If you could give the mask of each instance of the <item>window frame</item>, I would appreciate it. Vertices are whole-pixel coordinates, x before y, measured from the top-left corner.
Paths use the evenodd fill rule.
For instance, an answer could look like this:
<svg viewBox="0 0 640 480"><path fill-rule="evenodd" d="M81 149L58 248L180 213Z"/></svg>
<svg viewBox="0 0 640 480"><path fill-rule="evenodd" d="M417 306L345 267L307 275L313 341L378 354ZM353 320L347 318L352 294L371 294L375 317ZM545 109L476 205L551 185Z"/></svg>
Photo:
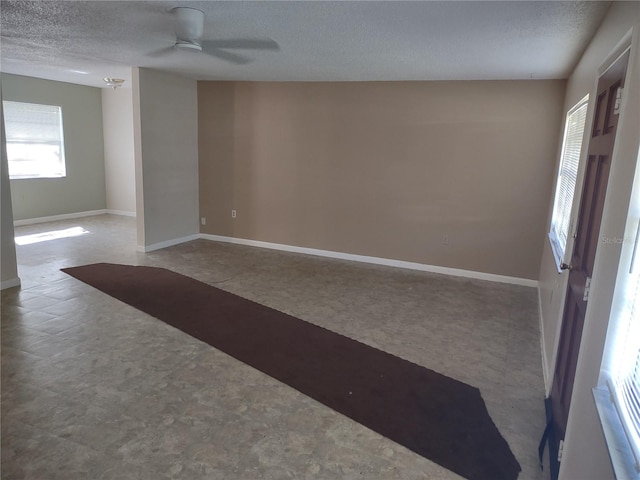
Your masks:
<svg viewBox="0 0 640 480"><path fill-rule="evenodd" d="M555 261L559 272L562 263L566 262L569 240L574 224L573 216L580 169L582 159L589 103L589 93L566 112L561 153L559 162L548 236ZM577 132L571 131L574 114L582 115L582 124L579 130L579 142L568 142ZM574 178L570 179L573 184L571 189L563 189L563 173L569 170L569 161L575 166L575 171L571 173ZM564 233L564 239L560 237L558 229L566 226ZM563 212L557 213L562 206L558 203L564 199L565 204ZM564 219L564 225L560 225Z"/></svg>
<svg viewBox="0 0 640 480"><path fill-rule="evenodd" d="M3 100L3 104L5 127L5 141L7 148L7 157L10 180L55 179L67 177L66 155L62 106L57 105L9 100ZM49 110L51 115L55 115L57 121L48 123L53 131L58 130L57 135L49 135L49 138L28 138L13 138L11 132L13 128L9 119L12 110L19 108L19 106L27 106L44 107ZM26 174L16 173L16 162L25 160L15 158L13 146L20 145L27 149L31 146L40 147L51 147L58 159L53 169L48 169L43 173L33 173L34 169L43 170L38 165L38 160L32 159L26 161L35 166L32 171ZM31 158L39 154L31 152Z"/></svg>
<svg viewBox="0 0 640 480"><path fill-rule="evenodd" d="M640 411L638 407L640 398L640 266L638 244L640 240L640 219L639 212L640 198L636 192L630 201L631 209L628 216L623 246L607 333L607 337L598 385L593 391L597 409L615 472L621 478L634 478L640 475ZM638 177L634 182L634 191L637 187ZM637 161L640 162L640 153Z"/></svg>

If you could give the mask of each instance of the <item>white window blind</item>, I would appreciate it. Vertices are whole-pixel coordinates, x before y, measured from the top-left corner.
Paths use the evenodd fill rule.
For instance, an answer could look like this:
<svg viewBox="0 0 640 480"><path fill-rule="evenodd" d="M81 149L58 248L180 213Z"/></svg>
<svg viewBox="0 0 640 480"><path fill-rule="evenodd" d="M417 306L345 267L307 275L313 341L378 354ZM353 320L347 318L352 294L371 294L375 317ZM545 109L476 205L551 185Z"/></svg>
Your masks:
<svg viewBox="0 0 640 480"><path fill-rule="evenodd" d="M622 424L634 455L636 470L640 473L640 268L637 258L640 254L637 250L637 242L633 257L633 264L626 286L624 296L624 304L617 319L619 323L610 371L610 377L608 384ZM640 224L637 232L640 234Z"/></svg>
<svg viewBox="0 0 640 480"><path fill-rule="evenodd" d="M9 174L11 179L40 178L49 178L64 177L66 173L63 130L61 108L57 106L36 104L8 101L3 101Z"/></svg>
<svg viewBox="0 0 640 480"><path fill-rule="evenodd" d="M552 248L558 264L563 261L569 232L572 208L582 144L588 103L588 94L567 113L564 134L562 150L550 231L549 236Z"/></svg>

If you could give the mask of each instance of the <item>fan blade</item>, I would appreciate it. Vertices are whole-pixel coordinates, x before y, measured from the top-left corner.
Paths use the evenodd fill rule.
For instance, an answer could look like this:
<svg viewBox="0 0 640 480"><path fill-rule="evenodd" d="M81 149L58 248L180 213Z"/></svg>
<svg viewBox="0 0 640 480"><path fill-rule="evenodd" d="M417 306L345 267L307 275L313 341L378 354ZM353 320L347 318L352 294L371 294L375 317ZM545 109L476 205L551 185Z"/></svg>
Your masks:
<svg viewBox="0 0 640 480"><path fill-rule="evenodd" d="M204 49L216 49L220 48L227 49L244 49L251 50L249 49L262 50L279 50L280 48L278 43L271 39L234 38L234 39L204 40L206 41L201 42Z"/></svg>
<svg viewBox="0 0 640 480"><path fill-rule="evenodd" d="M205 50L203 47L203 53L229 62L234 64L241 65L249 63L251 60L247 58L233 53L215 49L209 50Z"/></svg>
<svg viewBox="0 0 640 480"><path fill-rule="evenodd" d="M169 46L147 53L146 55L153 58L160 57L164 56L170 53L175 51L175 46Z"/></svg>

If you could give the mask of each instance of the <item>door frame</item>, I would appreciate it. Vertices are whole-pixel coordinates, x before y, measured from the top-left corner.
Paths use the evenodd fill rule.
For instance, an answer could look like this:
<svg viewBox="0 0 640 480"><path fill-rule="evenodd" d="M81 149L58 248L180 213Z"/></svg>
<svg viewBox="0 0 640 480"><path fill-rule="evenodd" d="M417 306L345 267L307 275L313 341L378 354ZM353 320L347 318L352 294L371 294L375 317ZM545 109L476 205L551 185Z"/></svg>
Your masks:
<svg viewBox="0 0 640 480"><path fill-rule="evenodd" d="M594 263L590 297L592 301L588 303L585 318L585 329L582 336L573 392L572 405L577 398L581 402L580 408L584 408L583 401L594 401L590 396L584 400L585 394L582 387L576 396L577 379L581 376L584 384L584 375L592 371L595 362L600 369L602 351L596 351L593 335L599 336L602 325L595 327L596 317L600 319L600 323L610 317L605 313L610 311L613 301L613 295L619 262L612 263L613 259L612 255L619 259L622 245L617 245L603 254L603 249L598 248ZM630 50L630 56L625 77L625 91L629 91L630 81L637 67L634 63L640 43L640 27L633 26L626 33L600 64L594 77L590 94L585 131L590 133L593 127L599 80L604 73L623 55ZM611 158L611 170L607 185L607 191L615 186L617 190L626 191L625 179L620 183L621 175L618 171L628 170L628 165L618 166L621 148L626 152L627 145L621 145L619 135L624 132L624 140L628 144L628 136L625 113L631 95L625 94L616 133L616 139ZM582 197L587 163L590 135L584 135L571 217L570 234L565 253L565 261L572 258L575 244L574 235ZM562 322L566 306L568 281L569 275L563 275L561 280L556 285L563 295L560 307L551 362L552 368L548 372L546 387L548 398L553 387L562 329ZM618 230L618 220L608 218L621 201L618 194L614 201L607 194L601 224L600 236ZM576 422L570 412L565 439L580 443L579 434L571 431L576 428ZM589 338L585 345L585 333L588 329ZM604 331L606 335L607 322L604 322ZM613 270L606 266L616 264ZM579 447L572 446L571 451ZM585 353L585 347L590 351Z"/></svg>
<svg viewBox="0 0 640 480"><path fill-rule="evenodd" d="M568 237L563 262L570 263L575 245L575 237L577 226L577 219L581 202L585 177L590 135L585 134L582 142L574 195ZM597 70L594 82L590 90L589 95L585 126L585 132L591 132L593 128L595 105L597 97L597 86L600 78L627 50L632 49L633 39L633 29L630 29L611 52L603 60ZM546 397L550 395L553 384L562 327L562 323L566 301L569 275L562 274L556 289L562 293L563 297L561 302L555 331L553 351L550 364L545 365L548 376L545 383ZM611 169L617 156L617 149L615 146L611 159ZM625 86L630 74L630 69L628 66L625 81ZM592 291L593 291L596 269L594 264L594 275L592 279ZM606 212L606 208L603 214L603 222ZM587 306L587 316L589 313L589 306ZM633 61L631 56L629 62ZM598 255L596 253L596 264ZM606 188L609 189L609 183ZM620 120L622 121L622 114Z"/></svg>

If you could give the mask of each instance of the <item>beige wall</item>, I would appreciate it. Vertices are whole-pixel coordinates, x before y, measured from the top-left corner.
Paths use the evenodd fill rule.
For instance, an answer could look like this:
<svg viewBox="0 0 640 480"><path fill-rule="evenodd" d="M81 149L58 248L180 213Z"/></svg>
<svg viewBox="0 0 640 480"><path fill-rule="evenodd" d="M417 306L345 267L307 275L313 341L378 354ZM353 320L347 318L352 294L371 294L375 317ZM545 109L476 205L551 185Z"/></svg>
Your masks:
<svg viewBox="0 0 640 480"><path fill-rule="evenodd" d="M565 81L489 81L481 82L262 83L198 82L200 197L200 214L208 220L200 231L207 233L524 278L537 279L558 141ZM231 219L230 210L237 210L237 219Z"/></svg>
<svg viewBox="0 0 640 480"><path fill-rule="evenodd" d="M106 207L105 189L103 133L101 106L101 91L97 88L2 73L2 80L4 100L55 105L61 106L62 110L67 174L66 178L11 180L14 219L19 220L103 209Z"/></svg>
<svg viewBox="0 0 640 480"><path fill-rule="evenodd" d="M6 149L3 111L2 106L2 87L0 83L0 128L1 132L0 139L0 198L1 196L0 208L0 289L14 287L20 285L17 269L16 252L15 248L13 219L11 195Z"/></svg>
<svg viewBox="0 0 640 480"><path fill-rule="evenodd" d="M182 241L199 234L198 214L198 162L197 89L196 82L176 75L143 68L133 68L133 103L136 194L136 209L138 228L138 245L141 250L151 250Z"/></svg>
<svg viewBox="0 0 640 480"><path fill-rule="evenodd" d="M105 182L106 190L106 209L112 212L134 215L136 207L135 200L135 168L133 130L133 101L131 88L102 89L102 107L104 139Z"/></svg>
<svg viewBox="0 0 640 480"><path fill-rule="evenodd" d="M635 230L632 235L625 232L630 195L637 162L640 125L640 60L637 35L640 24L640 5L636 2L614 2L605 19L568 80L564 111L568 109L587 93L591 93L586 132L591 129L595 88L600 69L605 66L631 27L636 29L625 89L625 103L620 118L600 233L600 237L619 238L635 238ZM559 479L605 480L614 478L608 452L593 399L592 389L597 386L604 349L609 317L620 257L621 248L630 249L625 239L625 244L613 243L600 243L596 257L592 285L582 338ZM543 342L548 384L552 379L567 279L567 275L557 273L551 250L547 240L544 246L540 272L540 295ZM553 197L549 197L550 202L549 219ZM578 214L576 204L573 214ZM583 145L583 157L587 149ZM633 229L637 227L636 220Z"/></svg>

